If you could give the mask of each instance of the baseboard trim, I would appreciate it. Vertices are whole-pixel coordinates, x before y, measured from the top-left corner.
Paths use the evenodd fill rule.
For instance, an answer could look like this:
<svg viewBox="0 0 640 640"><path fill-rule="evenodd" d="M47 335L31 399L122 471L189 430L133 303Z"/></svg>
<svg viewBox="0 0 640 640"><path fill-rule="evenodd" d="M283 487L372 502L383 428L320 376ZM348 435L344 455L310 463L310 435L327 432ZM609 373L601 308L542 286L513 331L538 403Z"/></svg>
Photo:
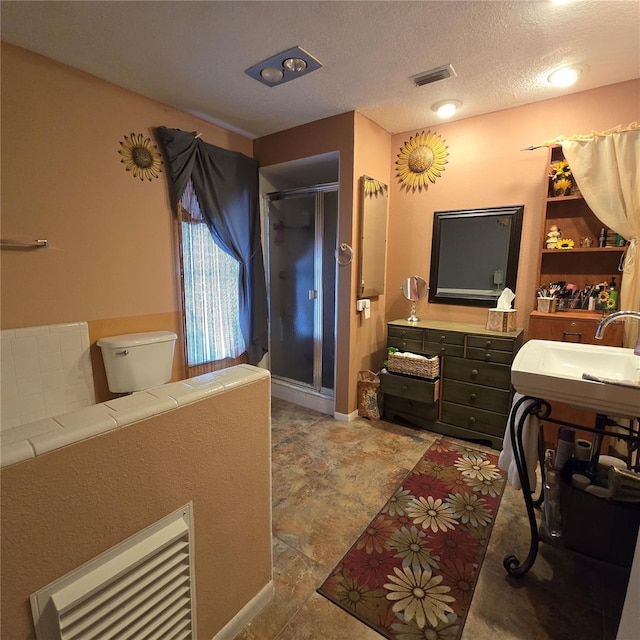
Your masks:
<svg viewBox="0 0 640 640"><path fill-rule="evenodd" d="M358 416L357 410L356 410L348 414L334 412L334 419L338 421L349 422L355 420Z"/></svg>
<svg viewBox="0 0 640 640"><path fill-rule="evenodd" d="M274 595L275 589L273 580L272 580L259 591L227 624L227 625L214 636L212 640L233 640L240 632L260 611L271 599Z"/></svg>

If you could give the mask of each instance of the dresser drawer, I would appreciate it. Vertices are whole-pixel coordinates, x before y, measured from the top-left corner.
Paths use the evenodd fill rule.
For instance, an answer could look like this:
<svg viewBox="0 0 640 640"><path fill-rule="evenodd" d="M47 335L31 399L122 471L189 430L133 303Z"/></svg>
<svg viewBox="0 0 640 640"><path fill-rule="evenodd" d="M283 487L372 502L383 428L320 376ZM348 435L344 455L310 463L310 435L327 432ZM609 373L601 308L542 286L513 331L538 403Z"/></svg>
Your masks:
<svg viewBox="0 0 640 640"><path fill-rule="evenodd" d="M495 362L505 364L510 364L513 359L513 354L509 352L493 350L488 350L480 348L471 347L467 346L467 358L474 360L480 360L486 362Z"/></svg>
<svg viewBox="0 0 640 640"><path fill-rule="evenodd" d="M443 362L442 373L443 377L447 379L510 390L511 385L511 368L509 365L489 363L452 357L448 357Z"/></svg>
<svg viewBox="0 0 640 640"><path fill-rule="evenodd" d="M458 345L464 345L465 334L457 332L445 331L447 330L441 331L434 329L426 329L424 336L425 342L441 344Z"/></svg>
<svg viewBox="0 0 640 640"><path fill-rule="evenodd" d="M395 396L428 404L433 404L438 401L439 384L438 380L432 381L422 380L415 378L393 374L385 373L379 375L381 383L380 390L386 395Z"/></svg>
<svg viewBox="0 0 640 640"><path fill-rule="evenodd" d="M541 314L535 311L531 313L528 335L528 339L538 339L589 344L596 344L606 346L622 346L624 326L623 322L614 322L608 326L601 341L595 338L595 333L601 317L580 319L570 313L560 312L553 314Z"/></svg>
<svg viewBox="0 0 640 640"><path fill-rule="evenodd" d="M416 340L389 336L387 343L389 347L394 347L402 351L407 351L422 354L427 352L423 350L423 344L422 340Z"/></svg>
<svg viewBox="0 0 640 640"><path fill-rule="evenodd" d="M443 355L460 357L464 356L464 344L451 344L426 341L424 345L424 353L431 355Z"/></svg>
<svg viewBox="0 0 640 640"><path fill-rule="evenodd" d="M438 415L438 402L430 404L390 395L386 395L384 401L384 417L392 420L398 417L401 417L417 425L428 427L432 426Z"/></svg>
<svg viewBox="0 0 640 640"><path fill-rule="evenodd" d="M506 415L472 407L457 404L449 402L442 402L442 409L441 422L456 425L476 432L485 433L500 437L504 436L507 420Z"/></svg>
<svg viewBox="0 0 640 640"><path fill-rule="evenodd" d="M407 339L414 341L418 341L422 342L424 330L421 328L388 325L388 336L396 338Z"/></svg>
<svg viewBox="0 0 640 640"><path fill-rule="evenodd" d="M512 339L497 338L484 336L468 336L467 341L467 346L472 348L495 351L502 351L510 353L514 352L515 341Z"/></svg>
<svg viewBox="0 0 640 640"><path fill-rule="evenodd" d="M489 388L477 385L451 380L442 380L442 400L446 401L477 408L504 414L508 414L511 404L511 394L509 390Z"/></svg>

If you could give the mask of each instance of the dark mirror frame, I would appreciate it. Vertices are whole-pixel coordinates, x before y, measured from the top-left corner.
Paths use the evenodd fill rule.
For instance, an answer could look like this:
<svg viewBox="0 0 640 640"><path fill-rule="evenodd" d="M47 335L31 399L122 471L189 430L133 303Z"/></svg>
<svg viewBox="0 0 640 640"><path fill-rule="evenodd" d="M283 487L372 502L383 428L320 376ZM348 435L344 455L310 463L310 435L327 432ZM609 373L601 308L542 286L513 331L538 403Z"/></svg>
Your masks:
<svg viewBox="0 0 640 640"><path fill-rule="evenodd" d="M513 205L515 206L434 212L430 276L429 283L429 303L454 304L472 306L494 307L503 289L507 287L515 293L520 246L524 205ZM459 287L469 289L466 293L454 294L437 294L442 275L439 271L442 251L454 252L463 261L470 256L474 256L469 264L470 274L478 272L484 259L482 248L486 246L486 261L488 273L492 273L491 257L495 253L489 241L474 231L474 227L480 228L486 226L486 217L509 218L508 240L506 262L504 266L504 281L494 293L488 295L484 289L473 294L473 286ZM443 247L443 227L450 221L455 221L457 227L466 221L465 227L470 230L467 235L469 244L465 245L463 235L458 236L455 246Z"/></svg>

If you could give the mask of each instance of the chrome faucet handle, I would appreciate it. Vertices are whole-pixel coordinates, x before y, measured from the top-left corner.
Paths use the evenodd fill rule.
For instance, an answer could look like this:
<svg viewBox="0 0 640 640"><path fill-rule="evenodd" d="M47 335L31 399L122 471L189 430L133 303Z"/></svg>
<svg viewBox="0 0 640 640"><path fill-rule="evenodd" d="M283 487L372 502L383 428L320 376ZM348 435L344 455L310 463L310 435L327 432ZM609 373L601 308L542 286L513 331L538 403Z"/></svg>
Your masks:
<svg viewBox="0 0 640 640"><path fill-rule="evenodd" d="M640 320L640 311L628 310L622 310L610 314L599 323L595 333L595 338L600 340L603 339L603 335L605 327L612 322L618 319L625 319L631 317ZM634 348L634 355L640 355L640 334L637 343Z"/></svg>

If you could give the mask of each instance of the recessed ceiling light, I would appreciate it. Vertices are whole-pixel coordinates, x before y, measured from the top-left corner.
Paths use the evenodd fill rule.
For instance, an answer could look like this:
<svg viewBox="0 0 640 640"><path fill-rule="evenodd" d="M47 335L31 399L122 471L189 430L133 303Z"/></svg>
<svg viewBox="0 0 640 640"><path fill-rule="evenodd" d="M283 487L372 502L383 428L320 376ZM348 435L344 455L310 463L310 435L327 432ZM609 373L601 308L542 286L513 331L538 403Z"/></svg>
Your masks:
<svg viewBox="0 0 640 640"><path fill-rule="evenodd" d="M443 118L447 118L452 117L455 113L462 105L461 101L455 100L445 100L432 105L432 110L436 112L439 117Z"/></svg>
<svg viewBox="0 0 640 640"><path fill-rule="evenodd" d="M577 81L579 74L583 71L584 67L581 65L572 65L557 69L550 74L547 78L547 83L560 87L567 87L572 85Z"/></svg>
<svg viewBox="0 0 640 640"><path fill-rule="evenodd" d="M295 73L299 73L305 70L308 66L306 61L301 58L294 57L285 59L283 63L283 67L287 70Z"/></svg>
<svg viewBox="0 0 640 640"><path fill-rule="evenodd" d="M265 67L260 72L260 76L266 81L271 83L275 83L279 82L283 79L284 73L282 70L271 67Z"/></svg>
<svg viewBox="0 0 640 640"><path fill-rule="evenodd" d="M248 75L268 86L273 87L284 84L289 81L307 74L322 67L321 63L309 53L300 47L296 46L269 58L245 70Z"/></svg>

